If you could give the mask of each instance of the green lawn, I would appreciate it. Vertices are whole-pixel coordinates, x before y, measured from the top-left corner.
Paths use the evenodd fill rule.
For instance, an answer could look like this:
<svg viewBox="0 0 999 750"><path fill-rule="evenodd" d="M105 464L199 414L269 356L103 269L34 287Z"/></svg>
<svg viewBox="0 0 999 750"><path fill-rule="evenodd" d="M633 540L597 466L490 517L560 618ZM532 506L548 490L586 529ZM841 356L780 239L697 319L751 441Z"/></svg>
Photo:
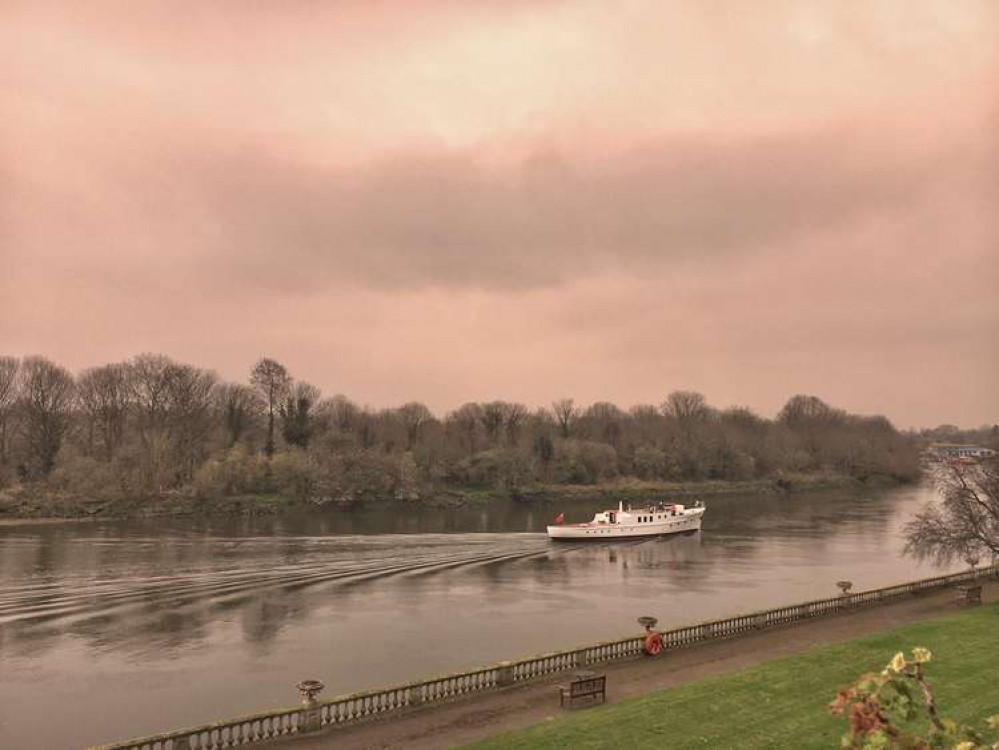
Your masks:
<svg viewBox="0 0 999 750"><path fill-rule="evenodd" d="M745 671L661 691L614 705L580 710L523 730L496 736L467 746L476 750L624 748L638 750L642 748L838 748L844 721L831 716L827 707L839 687L847 685L864 672L880 671L897 651L909 653L914 645L930 648L934 656L926 671L943 715L981 727L982 719L999 712L999 605L989 605L949 617L901 627L881 634L815 650L805 655L773 661Z"/></svg>

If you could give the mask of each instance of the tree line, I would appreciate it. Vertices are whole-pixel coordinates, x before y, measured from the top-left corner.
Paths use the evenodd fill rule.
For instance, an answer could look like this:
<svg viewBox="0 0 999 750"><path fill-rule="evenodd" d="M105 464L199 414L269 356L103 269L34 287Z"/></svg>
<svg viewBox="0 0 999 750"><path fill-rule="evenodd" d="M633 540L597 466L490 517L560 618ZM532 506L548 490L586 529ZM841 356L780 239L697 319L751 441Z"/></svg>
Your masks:
<svg viewBox="0 0 999 750"><path fill-rule="evenodd" d="M853 415L808 395L793 395L773 420L744 407L714 409L699 392L673 391L659 404L636 405L626 411L607 401L583 406L566 397L542 409L504 401L465 404L441 416L417 401L382 410L361 406L342 395L324 396L318 387L293 377L281 363L267 357L256 362L243 383L225 382L211 371L147 352L127 361L90 368L75 375L45 357L0 357L0 486L40 484L49 488L101 496L193 491L207 497L274 492L313 500L382 497L413 499L450 487L516 490L538 484L596 484L622 479L657 481L748 480L794 473L838 472L864 480L877 476L906 481L918 476L917 446L911 436L900 434L886 417Z"/></svg>

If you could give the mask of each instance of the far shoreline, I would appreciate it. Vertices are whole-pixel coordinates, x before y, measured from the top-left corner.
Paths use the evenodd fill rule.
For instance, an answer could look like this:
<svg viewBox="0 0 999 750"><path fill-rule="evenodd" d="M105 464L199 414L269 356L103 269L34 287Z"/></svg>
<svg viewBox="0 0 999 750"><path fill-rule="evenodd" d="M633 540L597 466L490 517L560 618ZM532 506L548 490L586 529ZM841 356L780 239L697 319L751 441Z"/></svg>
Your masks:
<svg viewBox="0 0 999 750"><path fill-rule="evenodd" d="M679 500L731 495L770 496L800 492L840 489L864 490L900 486L906 483L880 475L865 482L845 474L823 473L778 476L773 478L739 481L664 482L622 481L597 485L537 485L513 490L481 488L455 488L427 489L413 500L383 496L319 501L272 494L200 497L192 493L175 492L136 497L88 498L37 487L22 487L0 492L0 527L54 523L180 517L237 517L274 516L305 512L342 512L365 507L453 508L510 501L549 506L558 504L570 509L574 504L605 500L610 504L622 502L635 504L665 499Z"/></svg>

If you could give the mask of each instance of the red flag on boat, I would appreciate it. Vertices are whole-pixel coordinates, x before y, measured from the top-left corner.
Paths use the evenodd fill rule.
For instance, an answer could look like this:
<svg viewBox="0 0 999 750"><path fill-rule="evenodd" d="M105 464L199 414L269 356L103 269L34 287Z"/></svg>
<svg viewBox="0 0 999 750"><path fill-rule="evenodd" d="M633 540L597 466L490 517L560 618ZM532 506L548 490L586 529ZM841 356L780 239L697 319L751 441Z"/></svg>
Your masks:
<svg viewBox="0 0 999 750"><path fill-rule="evenodd" d="M555 516L554 521L555 525L559 525L563 524L565 520L564 513L560 513Z"/></svg>

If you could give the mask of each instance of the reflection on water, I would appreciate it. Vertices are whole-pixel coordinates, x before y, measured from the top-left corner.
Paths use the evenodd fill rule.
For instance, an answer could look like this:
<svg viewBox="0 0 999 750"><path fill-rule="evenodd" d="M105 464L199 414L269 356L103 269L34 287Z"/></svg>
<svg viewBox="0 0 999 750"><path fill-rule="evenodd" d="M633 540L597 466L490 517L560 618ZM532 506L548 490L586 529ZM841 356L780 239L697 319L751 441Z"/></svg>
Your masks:
<svg viewBox="0 0 999 750"><path fill-rule="evenodd" d="M837 593L832 582L848 577L859 590L935 573L901 557L900 525L930 495L926 490L908 489L865 495L842 493L711 499L701 533L647 541L553 544L543 533L556 508L508 503L461 509L360 510L294 518L133 522L0 528L0 736L9 748L68 748L156 731L293 702L297 680L319 676L333 694L627 634L640 614L655 614L666 627ZM55 699L66 721L45 722L40 707ZM569 520L588 518L599 506L575 505Z"/></svg>

